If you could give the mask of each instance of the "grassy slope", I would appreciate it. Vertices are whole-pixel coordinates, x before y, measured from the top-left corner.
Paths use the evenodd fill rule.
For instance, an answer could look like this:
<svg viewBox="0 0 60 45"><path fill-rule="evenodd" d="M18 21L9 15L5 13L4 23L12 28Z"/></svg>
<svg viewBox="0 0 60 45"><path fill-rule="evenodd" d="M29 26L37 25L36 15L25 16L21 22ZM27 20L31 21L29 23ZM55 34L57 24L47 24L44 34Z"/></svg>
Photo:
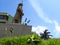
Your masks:
<svg viewBox="0 0 60 45"><path fill-rule="evenodd" d="M31 36L22 36L18 37L10 37L12 38L9 37L0 39L0 45L12 45L10 44L15 45L34 45L34 43L33 42L29 43L27 43L27 39ZM54 39L44 40L39 38L41 37L36 37L36 40L40 40L39 41L38 45L60 45L60 39Z"/></svg>

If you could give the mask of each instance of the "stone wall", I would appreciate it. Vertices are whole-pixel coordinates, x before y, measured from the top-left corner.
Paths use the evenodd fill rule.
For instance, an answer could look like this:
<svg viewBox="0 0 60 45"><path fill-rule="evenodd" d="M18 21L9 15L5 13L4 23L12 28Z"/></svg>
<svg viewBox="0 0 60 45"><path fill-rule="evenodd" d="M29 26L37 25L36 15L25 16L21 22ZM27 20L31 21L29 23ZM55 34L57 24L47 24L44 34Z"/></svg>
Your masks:
<svg viewBox="0 0 60 45"><path fill-rule="evenodd" d="M0 24L0 38L3 37L9 36L7 37L12 36L16 36L27 35L31 34L31 32L32 26L25 25L21 24ZM11 35L10 29L13 28L13 33Z"/></svg>

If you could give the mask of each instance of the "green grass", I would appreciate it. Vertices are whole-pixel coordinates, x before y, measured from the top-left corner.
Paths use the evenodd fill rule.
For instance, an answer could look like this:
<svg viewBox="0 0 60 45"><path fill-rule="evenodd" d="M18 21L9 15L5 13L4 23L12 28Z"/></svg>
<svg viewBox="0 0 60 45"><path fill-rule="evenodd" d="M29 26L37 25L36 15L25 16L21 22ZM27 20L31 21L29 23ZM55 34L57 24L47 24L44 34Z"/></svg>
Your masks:
<svg viewBox="0 0 60 45"><path fill-rule="evenodd" d="M33 42L29 43L27 42L28 38L32 37L29 35L30 36L26 36L14 37L9 37L1 38L0 41L0 45L35 45ZM44 40L37 36L35 36L35 39L40 41L39 42L37 45L60 45L60 39L52 39Z"/></svg>

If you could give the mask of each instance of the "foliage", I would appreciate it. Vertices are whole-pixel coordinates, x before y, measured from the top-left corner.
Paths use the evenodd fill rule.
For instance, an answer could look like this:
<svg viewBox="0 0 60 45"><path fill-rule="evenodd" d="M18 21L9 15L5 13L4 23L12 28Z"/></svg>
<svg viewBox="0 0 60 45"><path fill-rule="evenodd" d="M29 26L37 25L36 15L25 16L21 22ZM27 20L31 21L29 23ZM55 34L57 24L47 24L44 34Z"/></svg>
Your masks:
<svg viewBox="0 0 60 45"><path fill-rule="evenodd" d="M13 32L13 28L11 26L10 29L11 35Z"/></svg>
<svg viewBox="0 0 60 45"><path fill-rule="evenodd" d="M27 42L30 43L28 44L33 43L34 45L38 45L40 42L41 41L39 36L34 32L35 33L31 33L33 34L28 38Z"/></svg>
<svg viewBox="0 0 60 45"><path fill-rule="evenodd" d="M29 43L26 41L33 35L28 35L26 36L14 37L12 37L0 38L0 45L35 45L34 43L33 42ZM37 40L39 40L39 43L37 44L36 45L60 45L60 39L55 39L51 38L53 39L44 40L39 37L40 36L34 35L34 38Z"/></svg>
<svg viewBox="0 0 60 45"><path fill-rule="evenodd" d="M46 40L50 38L50 36L51 36L53 35L48 35L51 33L46 31L49 31L47 29L44 31L45 32L40 34L42 39L45 39Z"/></svg>

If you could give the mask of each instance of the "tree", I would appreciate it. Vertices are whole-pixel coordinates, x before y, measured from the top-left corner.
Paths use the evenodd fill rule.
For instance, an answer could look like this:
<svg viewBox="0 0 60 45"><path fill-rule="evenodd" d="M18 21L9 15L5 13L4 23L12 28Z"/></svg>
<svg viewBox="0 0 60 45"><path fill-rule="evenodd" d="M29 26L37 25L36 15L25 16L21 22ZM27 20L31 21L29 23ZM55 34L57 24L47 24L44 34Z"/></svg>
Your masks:
<svg viewBox="0 0 60 45"><path fill-rule="evenodd" d="M50 34L50 32L48 32L48 29L45 29L44 33L42 33L40 34L42 39L45 39L46 40L50 38L50 36L53 36L48 34Z"/></svg>

